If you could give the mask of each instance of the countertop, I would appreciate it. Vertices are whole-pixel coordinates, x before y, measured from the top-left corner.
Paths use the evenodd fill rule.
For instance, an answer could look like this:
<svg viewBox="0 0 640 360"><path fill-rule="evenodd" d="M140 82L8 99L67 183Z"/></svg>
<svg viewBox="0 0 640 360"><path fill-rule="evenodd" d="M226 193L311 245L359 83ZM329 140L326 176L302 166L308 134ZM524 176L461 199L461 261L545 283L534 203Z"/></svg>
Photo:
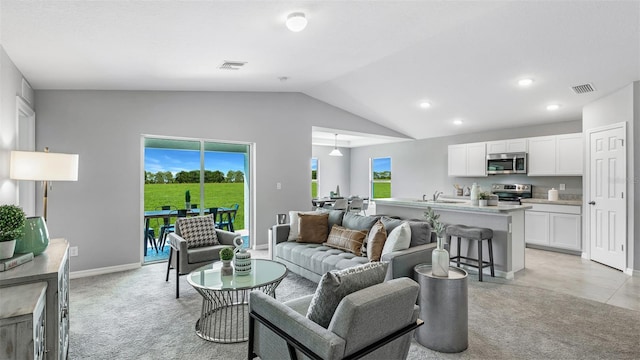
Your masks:
<svg viewBox="0 0 640 360"><path fill-rule="evenodd" d="M425 208L430 207L434 209L467 211L472 212L495 213L505 213L522 210L531 209L531 205L508 205L500 204L496 206L491 206L481 207L471 205L469 201L446 202L452 200L445 199L435 202L430 200L424 201L420 199L402 198L383 198L381 199L375 199L376 204L382 205L399 206L415 208Z"/></svg>
<svg viewBox="0 0 640 360"><path fill-rule="evenodd" d="M540 204L546 204L563 205L567 205L582 206L582 201L580 200L562 200L562 199L555 201L551 201L547 199L541 198L532 198L528 199L521 199L521 203Z"/></svg>

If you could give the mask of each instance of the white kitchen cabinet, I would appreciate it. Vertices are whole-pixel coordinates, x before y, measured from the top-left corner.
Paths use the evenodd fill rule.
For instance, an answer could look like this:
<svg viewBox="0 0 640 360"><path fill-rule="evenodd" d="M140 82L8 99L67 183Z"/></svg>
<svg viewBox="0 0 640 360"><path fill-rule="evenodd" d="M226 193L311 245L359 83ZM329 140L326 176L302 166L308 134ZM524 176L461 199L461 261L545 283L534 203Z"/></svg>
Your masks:
<svg viewBox="0 0 640 360"><path fill-rule="evenodd" d="M448 150L448 175L451 176L467 177L476 176L487 176L486 171L486 143L482 142L474 143L449 145Z"/></svg>
<svg viewBox="0 0 640 360"><path fill-rule="evenodd" d="M583 170L583 137L581 133L536 137L528 139L528 176L557 176L561 175L578 176L582 176Z"/></svg>
<svg viewBox="0 0 640 360"><path fill-rule="evenodd" d="M512 153L527 152L527 141L526 137L521 139L512 139L496 141L487 142L486 145L487 154Z"/></svg>
<svg viewBox="0 0 640 360"><path fill-rule="evenodd" d="M572 205L536 204L532 204L532 208L525 211L525 244L541 245L552 248L580 251L582 247L581 232L581 207Z"/></svg>

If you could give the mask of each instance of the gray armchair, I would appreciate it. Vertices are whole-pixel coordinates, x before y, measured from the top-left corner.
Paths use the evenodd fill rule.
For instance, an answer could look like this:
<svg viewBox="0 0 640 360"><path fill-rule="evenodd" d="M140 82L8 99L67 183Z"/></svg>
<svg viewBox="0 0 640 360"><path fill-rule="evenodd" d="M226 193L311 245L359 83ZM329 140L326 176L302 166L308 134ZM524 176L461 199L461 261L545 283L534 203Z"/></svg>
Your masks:
<svg viewBox="0 0 640 360"><path fill-rule="evenodd" d="M180 229L180 225L185 221L193 221L197 218L204 218L202 217L193 217L191 218L182 218L175 222L175 232L167 234L170 249L165 282L169 280L169 273L171 268L176 269L176 298L179 298L179 276L186 274L206 264L219 260L219 251L225 247L234 247L234 240L240 236L239 234L218 229L214 229L219 243L218 245L209 245L194 247L189 247L189 239L183 238ZM212 219L212 227L214 227Z"/></svg>
<svg viewBox="0 0 640 360"><path fill-rule="evenodd" d="M259 291L251 291L250 296L250 314L248 358L252 359L258 356L263 360L278 359L356 359L360 358L373 359L406 359L414 329L423 324L418 318L419 308L416 303L420 285L408 278L399 278L378 284L347 295L339 304L327 329L304 316L314 295L309 295L282 303Z"/></svg>

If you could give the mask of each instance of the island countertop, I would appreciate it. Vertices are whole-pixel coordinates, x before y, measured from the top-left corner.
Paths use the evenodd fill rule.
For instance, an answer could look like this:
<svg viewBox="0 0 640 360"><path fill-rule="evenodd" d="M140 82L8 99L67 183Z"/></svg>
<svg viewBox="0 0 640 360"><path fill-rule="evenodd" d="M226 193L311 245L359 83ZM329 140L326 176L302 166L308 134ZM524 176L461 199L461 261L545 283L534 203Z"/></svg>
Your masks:
<svg viewBox="0 0 640 360"><path fill-rule="evenodd" d="M500 204L496 206L485 206L483 207L470 205L470 201L445 199L435 202L430 200L424 201L420 199L402 198L380 198L374 200L376 204L392 206L398 206L421 209L425 209L429 207L433 209L451 210L475 212L486 213L508 213L510 212L524 210L532 208L532 206L527 204L519 205L508 205Z"/></svg>

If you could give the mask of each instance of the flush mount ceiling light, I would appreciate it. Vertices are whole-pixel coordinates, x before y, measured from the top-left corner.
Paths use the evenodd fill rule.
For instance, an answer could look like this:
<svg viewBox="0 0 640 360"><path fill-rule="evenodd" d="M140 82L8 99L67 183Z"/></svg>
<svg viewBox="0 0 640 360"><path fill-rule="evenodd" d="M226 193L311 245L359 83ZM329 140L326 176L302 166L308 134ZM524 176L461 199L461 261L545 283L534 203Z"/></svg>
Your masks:
<svg viewBox="0 0 640 360"><path fill-rule="evenodd" d="M453 124L459 126L463 124L463 121L459 119L457 119L453 121Z"/></svg>
<svg viewBox="0 0 640 360"><path fill-rule="evenodd" d="M331 156L343 156L342 154L337 147L337 138L338 134L335 134L335 142L334 149L328 154Z"/></svg>
<svg viewBox="0 0 640 360"><path fill-rule="evenodd" d="M421 108L426 109L431 107L431 103L427 101L424 101L419 104L419 105Z"/></svg>
<svg viewBox="0 0 640 360"><path fill-rule="evenodd" d="M289 30L293 32L299 32L303 30L306 26L307 24L307 20L304 13L300 12L295 12L290 14L289 14L286 21L286 25Z"/></svg>
<svg viewBox="0 0 640 360"><path fill-rule="evenodd" d="M534 81L533 79L529 78L523 78L518 81L518 85L522 87L526 87L531 85Z"/></svg>
<svg viewBox="0 0 640 360"><path fill-rule="evenodd" d="M560 105L558 104L551 104L546 107L546 109L549 111L555 111L559 109L560 107Z"/></svg>

